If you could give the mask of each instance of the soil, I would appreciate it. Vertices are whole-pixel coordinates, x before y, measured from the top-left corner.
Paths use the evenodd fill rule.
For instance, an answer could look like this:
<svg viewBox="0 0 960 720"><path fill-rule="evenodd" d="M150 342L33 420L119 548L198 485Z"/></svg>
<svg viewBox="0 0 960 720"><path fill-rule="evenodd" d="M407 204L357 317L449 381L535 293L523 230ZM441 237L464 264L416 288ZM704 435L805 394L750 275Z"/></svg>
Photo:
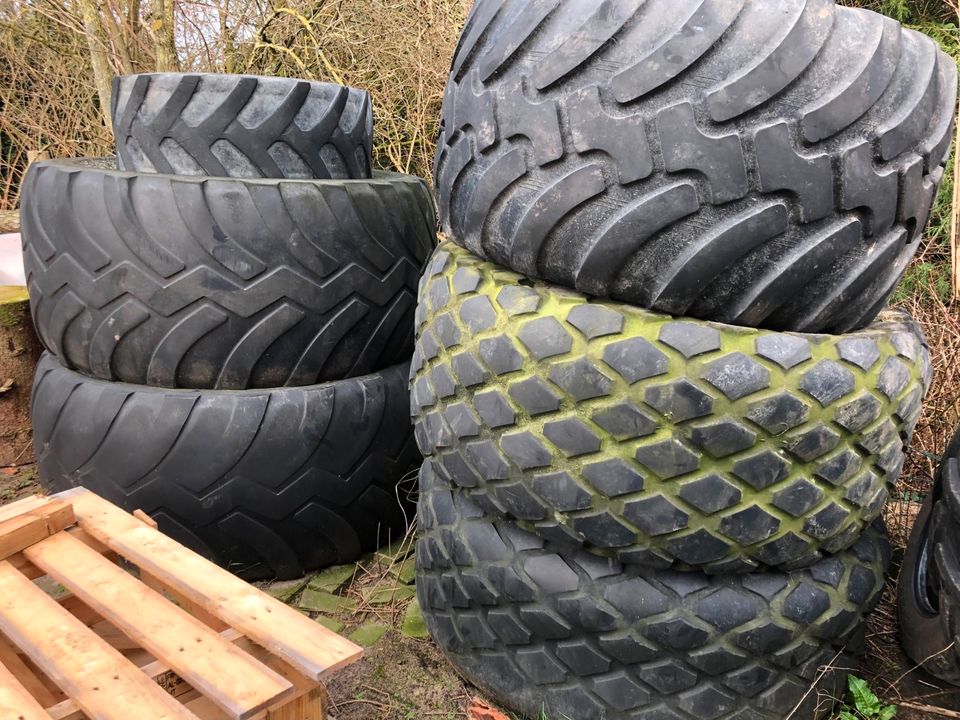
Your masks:
<svg viewBox="0 0 960 720"><path fill-rule="evenodd" d="M14 466L33 462L31 443L30 398L34 369L43 349L34 332L26 296L26 288L5 286L0 288L0 467Z"/></svg>
<svg viewBox="0 0 960 720"><path fill-rule="evenodd" d="M439 718L453 720L464 718L472 695L463 681L458 677L432 641L407 638L396 632L390 632L366 652L363 659L336 674L328 687L331 703L330 714L337 720L410 720L424 718Z"/></svg>
<svg viewBox="0 0 960 720"><path fill-rule="evenodd" d="M0 506L32 494L42 494L43 492L37 481L36 464L30 463L14 467L0 467Z"/></svg>

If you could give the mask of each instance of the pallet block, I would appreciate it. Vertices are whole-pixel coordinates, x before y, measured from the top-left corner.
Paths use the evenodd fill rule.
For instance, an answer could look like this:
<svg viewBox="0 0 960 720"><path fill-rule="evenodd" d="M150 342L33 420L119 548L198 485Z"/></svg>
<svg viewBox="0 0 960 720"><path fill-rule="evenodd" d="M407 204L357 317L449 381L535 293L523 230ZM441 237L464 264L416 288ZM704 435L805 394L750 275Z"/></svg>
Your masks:
<svg viewBox="0 0 960 720"><path fill-rule="evenodd" d="M248 720L326 720L324 677L361 657L361 648L164 536L146 515L127 513L85 489L78 488L47 498L31 497L0 508L0 720Z"/></svg>

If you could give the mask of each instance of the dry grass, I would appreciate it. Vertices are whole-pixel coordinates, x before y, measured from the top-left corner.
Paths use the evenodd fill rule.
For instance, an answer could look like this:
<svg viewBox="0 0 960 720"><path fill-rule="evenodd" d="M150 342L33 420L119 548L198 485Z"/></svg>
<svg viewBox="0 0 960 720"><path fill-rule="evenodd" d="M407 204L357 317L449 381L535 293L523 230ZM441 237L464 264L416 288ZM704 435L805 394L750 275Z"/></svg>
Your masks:
<svg viewBox="0 0 960 720"><path fill-rule="evenodd" d="M17 208L20 182L27 166L29 153L44 152L55 157L102 155L111 151L111 139L102 121L84 37L39 11L24 10L14 21L0 14L0 210ZM39 0L38 5L43 6L46 0Z"/></svg>
<svg viewBox="0 0 960 720"><path fill-rule="evenodd" d="M232 71L325 80L367 88L372 93L376 123L375 160L379 167L429 177L445 81L456 40L472 0L279 0L257 17L250 17L252 2L231 4L245 12L236 22L258 28L233 44L228 63ZM74 17L55 0L38 0L15 11L0 11L0 210L17 208L19 184L27 165L28 152L45 151L54 157L93 156L112 153L112 143L100 113L86 41ZM209 46L193 39L194 46L183 49L184 66L194 70L222 71L226 59L212 56ZM123 63L114 56L117 72Z"/></svg>
<svg viewBox="0 0 960 720"><path fill-rule="evenodd" d="M458 35L470 5L470 0L379 0L375 2L317 2L313 0L295 0L279 7L265 21L244 67L249 72L332 81L369 89L374 102L375 124L375 162L383 168L430 177L444 85Z"/></svg>
<svg viewBox="0 0 960 720"><path fill-rule="evenodd" d="M920 323L930 348L934 372L932 381L900 481L899 490L892 499L896 507L909 507L903 503L919 502L929 492L942 453L960 422L960 314L957 302L944 301L934 287L927 285L918 287L917 292L898 304ZM895 548L902 547L899 541L905 538L913 519L909 512L888 516L888 522ZM924 255L916 261L915 266L929 261Z"/></svg>

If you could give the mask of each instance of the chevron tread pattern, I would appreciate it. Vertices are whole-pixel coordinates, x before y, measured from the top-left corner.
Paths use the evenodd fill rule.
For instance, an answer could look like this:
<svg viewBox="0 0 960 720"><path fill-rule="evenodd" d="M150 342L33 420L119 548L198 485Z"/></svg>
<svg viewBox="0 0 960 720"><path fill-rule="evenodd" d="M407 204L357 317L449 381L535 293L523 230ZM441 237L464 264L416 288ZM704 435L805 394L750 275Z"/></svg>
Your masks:
<svg viewBox="0 0 960 720"><path fill-rule="evenodd" d="M371 100L367 91L326 83L296 79L235 75L158 73L114 77L111 109L119 166L127 171L243 178L342 179L370 178L373 126Z"/></svg>
<svg viewBox="0 0 960 720"><path fill-rule="evenodd" d="M568 290L524 279L447 242L436 250L421 285L411 383L411 411L421 452L436 461L437 472L487 511L551 539L627 562L659 567L699 568L711 573L738 573L765 567L803 568L854 543L864 528L880 514L890 490L896 484L931 375L930 357L920 330L906 314L894 311L864 330L840 336L777 333L671 317L617 303L597 301Z"/></svg>
<svg viewBox="0 0 960 720"><path fill-rule="evenodd" d="M461 490L448 488L433 472L429 459L421 471L421 496L418 504L417 593L430 633L459 671L503 706L527 717L576 718L580 720L778 720L790 716L816 719L830 717L835 698L843 697L847 672L856 668L863 649L864 616L875 606L882 589L890 552L881 527L870 527L850 549L824 559L806 571L778 572L719 577L623 565L583 552L567 552L545 538L521 530L508 521L491 518Z"/></svg>
<svg viewBox="0 0 960 720"><path fill-rule="evenodd" d="M405 480L419 457L407 417L406 364L368 376L308 387L239 392L169 390L90 379L64 368L46 353L38 365L33 390L32 411L39 480L52 492L82 485L130 511L140 508L157 519L163 532L246 578L298 578L310 569L357 560L360 554L403 536L413 515Z"/></svg>
<svg viewBox="0 0 960 720"><path fill-rule="evenodd" d="M418 178L386 173L365 181L293 181L186 178L108 170L80 161L35 162L25 181L22 208L24 259L33 316L41 340L66 366L103 379L167 387L235 389L305 385L365 374L405 361L412 351L412 329L416 288L421 270L435 242L435 217L428 187Z"/></svg>
<svg viewBox="0 0 960 720"><path fill-rule="evenodd" d="M840 333L864 327L877 315L919 246L949 151L957 94L957 65L931 39L872 12L836 6L832 0L662 0L586 3L569 1L478 0L465 26L445 94L434 176L442 228L457 244L515 271L591 294L677 315L778 330ZM664 266L674 274L670 284L659 281ZM730 236L755 239L753 243L729 242Z"/></svg>

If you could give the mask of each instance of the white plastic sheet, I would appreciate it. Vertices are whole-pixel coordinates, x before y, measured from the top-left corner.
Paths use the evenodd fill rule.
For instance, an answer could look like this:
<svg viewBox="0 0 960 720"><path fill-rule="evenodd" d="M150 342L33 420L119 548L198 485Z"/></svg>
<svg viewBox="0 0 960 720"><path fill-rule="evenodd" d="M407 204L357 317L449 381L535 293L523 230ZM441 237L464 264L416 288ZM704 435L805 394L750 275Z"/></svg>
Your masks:
<svg viewBox="0 0 960 720"><path fill-rule="evenodd" d="M21 251L21 237L19 233L0 234L0 286L7 285L25 285L26 283Z"/></svg>

